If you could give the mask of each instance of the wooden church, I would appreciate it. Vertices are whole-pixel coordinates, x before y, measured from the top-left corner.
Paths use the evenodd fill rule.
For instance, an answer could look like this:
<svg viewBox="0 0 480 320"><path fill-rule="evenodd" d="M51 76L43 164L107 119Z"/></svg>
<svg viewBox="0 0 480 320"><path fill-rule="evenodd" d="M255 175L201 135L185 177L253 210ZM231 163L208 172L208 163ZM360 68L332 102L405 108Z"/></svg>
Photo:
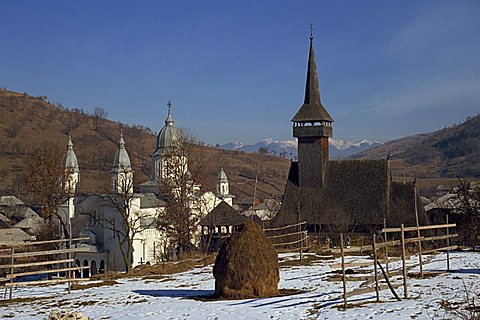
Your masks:
<svg viewBox="0 0 480 320"><path fill-rule="evenodd" d="M383 226L385 222L389 226L397 226L401 223L414 225L416 221L415 206L418 202L414 183L393 183L389 159L375 160L329 160L329 140L333 132L333 119L321 102L319 89L312 34L311 33L304 103L293 117L293 136L298 139L298 162L292 160L284 193L282 206L274 221L274 225L286 225L306 221L308 230L315 233L344 232L371 232ZM421 206L417 204L417 209L421 211Z"/></svg>

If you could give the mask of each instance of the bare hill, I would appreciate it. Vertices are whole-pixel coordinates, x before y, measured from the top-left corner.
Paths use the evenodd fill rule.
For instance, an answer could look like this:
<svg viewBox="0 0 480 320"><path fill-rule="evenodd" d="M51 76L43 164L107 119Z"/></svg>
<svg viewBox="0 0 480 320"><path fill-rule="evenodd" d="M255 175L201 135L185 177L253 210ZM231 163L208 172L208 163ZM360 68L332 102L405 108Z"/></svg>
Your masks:
<svg viewBox="0 0 480 320"><path fill-rule="evenodd" d="M371 159L386 158L389 153L393 161L392 166L395 175L416 176L421 178L428 177L433 178L480 177L480 115L467 118L464 122L430 133L415 135L388 142L383 145L368 150L355 155L354 158L367 159Z"/></svg>
<svg viewBox="0 0 480 320"><path fill-rule="evenodd" d="M99 192L109 183L109 172L112 166L117 142L122 124L93 116L80 109L70 109L48 102L46 97L36 97L1 89L0 91L0 194L14 194L26 197L24 178L25 168L27 161L35 149L44 142L66 147L68 125L72 126L74 149L78 159L81 172L81 192L86 193ZM279 157L222 150L213 147L199 146L212 163L212 173L208 180L214 181L221 164L227 173L231 182L231 192L240 200L246 196L253 196L256 175L258 174L257 195L262 198L270 196L279 198L283 192L289 161ZM135 172L136 183L147 181L150 173L150 154L155 150L156 136L151 130L139 125L130 126L123 125L124 138ZM160 130L163 125L162 121L155 130Z"/></svg>

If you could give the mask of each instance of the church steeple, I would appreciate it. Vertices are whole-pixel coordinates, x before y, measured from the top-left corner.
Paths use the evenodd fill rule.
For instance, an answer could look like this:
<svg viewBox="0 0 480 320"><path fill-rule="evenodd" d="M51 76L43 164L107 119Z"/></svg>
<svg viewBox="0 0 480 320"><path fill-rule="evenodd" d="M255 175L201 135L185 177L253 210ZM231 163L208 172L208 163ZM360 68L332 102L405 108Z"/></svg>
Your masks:
<svg viewBox="0 0 480 320"><path fill-rule="evenodd" d="M114 160L111 172L112 174L112 191L120 193L133 193L133 171L131 165L130 159L127 151L125 148L125 143L123 137L123 130L121 130L120 136L117 149Z"/></svg>
<svg viewBox="0 0 480 320"><path fill-rule="evenodd" d="M329 157L329 145L328 140L332 135L333 129L332 127L333 119L321 103L318 81L313 42L313 31L311 31L310 38L310 45L306 81L304 102L293 118L293 136L298 139L298 157L299 187L318 188L324 185L325 172Z"/></svg>
<svg viewBox="0 0 480 320"><path fill-rule="evenodd" d="M319 88L317 70L314 51L313 38L313 28L310 35L310 47L309 52L307 72L304 103L295 115L292 120L295 123L299 123L332 122L334 121L321 102Z"/></svg>
<svg viewBox="0 0 480 320"><path fill-rule="evenodd" d="M77 193L80 180L80 172L77 158L73 149L72 135L71 128L69 128L67 147L67 150L65 158L65 166L64 187L65 193L69 195L68 199L62 206L62 210L65 215L61 219L73 218L75 214L75 209L74 204L75 194Z"/></svg>

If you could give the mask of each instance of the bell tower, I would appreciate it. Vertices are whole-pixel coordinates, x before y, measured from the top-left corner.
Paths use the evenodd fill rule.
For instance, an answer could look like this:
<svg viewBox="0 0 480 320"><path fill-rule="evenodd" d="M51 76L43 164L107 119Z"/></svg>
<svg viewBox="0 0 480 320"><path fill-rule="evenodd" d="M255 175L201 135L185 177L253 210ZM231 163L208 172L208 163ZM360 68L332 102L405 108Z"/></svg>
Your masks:
<svg viewBox="0 0 480 320"><path fill-rule="evenodd" d="M293 136L298 139L298 158L299 180L299 187L316 188L322 187L324 183L325 167L329 158L329 146L328 139L333 135L333 129L332 125L334 121L321 102L318 81L313 42L313 30L310 36L310 48L308 62L304 102L293 118Z"/></svg>

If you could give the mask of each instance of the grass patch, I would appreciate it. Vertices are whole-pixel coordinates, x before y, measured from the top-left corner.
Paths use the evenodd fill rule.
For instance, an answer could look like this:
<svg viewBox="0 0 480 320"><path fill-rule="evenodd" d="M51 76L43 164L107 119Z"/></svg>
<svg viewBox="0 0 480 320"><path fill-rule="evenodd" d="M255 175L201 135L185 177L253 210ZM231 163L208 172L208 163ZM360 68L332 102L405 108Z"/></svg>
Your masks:
<svg viewBox="0 0 480 320"><path fill-rule="evenodd" d="M326 259L322 256L309 254L302 257L302 260L296 259L289 260L283 261L279 261L279 267L283 267L302 266L311 266L314 262L318 261L329 260L332 258L328 256L328 259Z"/></svg>
<svg viewBox="0 0 480 320"><path fill-rule="evenodd" d="M101 282L92 283L88 283L84 284L76 283L72 284L71 289L72 290L82 290L91 288L107 286L111 286L117 284L118 284L118 282L114 280L105 280Z"/></svg>

